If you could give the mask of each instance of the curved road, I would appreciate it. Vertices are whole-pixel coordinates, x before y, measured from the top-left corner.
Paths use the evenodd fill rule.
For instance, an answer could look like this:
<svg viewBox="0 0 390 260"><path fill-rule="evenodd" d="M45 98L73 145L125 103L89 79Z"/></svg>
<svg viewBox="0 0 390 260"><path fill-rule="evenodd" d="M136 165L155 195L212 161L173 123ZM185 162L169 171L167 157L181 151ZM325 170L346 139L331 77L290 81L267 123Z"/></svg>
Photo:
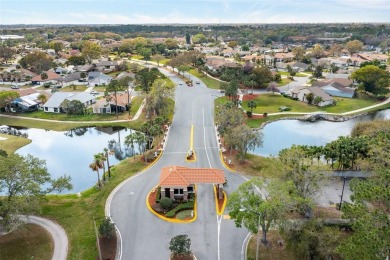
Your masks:
<svg viewBox="0 0 390 260"><path fill-rule="evenodd" d="M201 184L197 186L198 217L193 223L179 224L169 223L153 215L146 207L146 198L148 193L158 184L161 168L170 165L176 165L192 167L215 168L223 169L219 155L219 151L213 117L214 111L214 104L213 100L219 91L209 89L202 83L189 87L184 84L177 86L175 96L175 115L170 129L168 138L163 155L155 165L124 183L115 190L107 202L106 214L110 215L120 233L121 248L117 258L126 259L168 259L170 254L168 247L171 238L180 234L187 234L191 240L191 249L198 259L243 259L243 242L248 233L245 229L236 228L233 221L217 215L215 205L213 189L211 184ZM227 194L237 189L239 185L245 181L243 177L225 170L229 186L226 190ZM186 162L185 157L190 145L190 133L191 125L194 125L194 148L197 160L193 162ZM176 84L183 82L176 74L161 70L165 74L171 78Z"/></svg>
<svg viewBox="0 0 390 260"><path fill-rule="evenodd" d="M65 260L67 259L68 247L68 240L67 235L64 229L59 225L50 220L43 218L35 216L21 216L22 220L25 222L35 224L40 226L47 230L49 232L53 239L54 245L54 251L52 259L55 260Z"/></svg>

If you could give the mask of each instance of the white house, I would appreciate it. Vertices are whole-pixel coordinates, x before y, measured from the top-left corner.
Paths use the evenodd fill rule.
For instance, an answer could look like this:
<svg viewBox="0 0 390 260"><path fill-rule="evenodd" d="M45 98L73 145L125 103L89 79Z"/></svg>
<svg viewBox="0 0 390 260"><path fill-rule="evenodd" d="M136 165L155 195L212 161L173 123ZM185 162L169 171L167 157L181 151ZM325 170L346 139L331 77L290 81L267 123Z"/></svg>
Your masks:
<svg viewBox="0 0 390 260"><path fill-rule="evenodd" d="M68 100L70 101L74 100L78 100L83 103L86 107L96 102L95 96L88 92L81 92L77 93L67 92L55 92L43 106L44 113L45 112L49 112L58 113L62 112L61 107L61 105L64 100Z"/></svg>

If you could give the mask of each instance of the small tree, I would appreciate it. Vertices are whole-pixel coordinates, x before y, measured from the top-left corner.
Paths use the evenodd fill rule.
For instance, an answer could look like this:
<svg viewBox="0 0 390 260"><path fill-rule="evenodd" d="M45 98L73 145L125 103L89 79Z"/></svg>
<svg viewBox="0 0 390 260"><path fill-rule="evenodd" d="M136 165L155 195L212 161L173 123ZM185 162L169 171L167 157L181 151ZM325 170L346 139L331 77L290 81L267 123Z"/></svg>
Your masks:
<svg viewBox="0 0 390 260"><path fill-rule="evenodd" d="M162 209L168 211L172 209L173 207L173 200L169 198L165 197L160 200L160 205Z"/></svg>
<svg viewBox="0 0 390 260"><path fill-rule="evenodd" d="M106 217L102 222L99 227L99 231L100 235L108 239L115 237L115 224L111 221L109 217Z"/></svg>
<svg viewBox="0 0 390 260"><path fill-rule="evenodd" d="M278 84L275 82L270 82L266 90L269 92L272 92L274 94L275 92L280 93L280 89L278 88Z"/></svg>
<svg viewBox="0 0 390 260"><path fill-rule="evenodd" d="M173 237L170 242L169 245L169 250L170 250L173 257L173 258L177 257L186 256L191 256L191 251L190 249L191 241L188 237L188 235L178 235L174 237Z"/></svg>
<svg viewBox="0 0 390 260"><path fill-rule="evenodd" d="M248 117L252 117L253 109L255 109L257 107L257 103L253 100L250 100L247 105L248 107L249 109L250 107L250 116Z"/></svg>
<svg viewBox="0 0 390 260"><path fill-rule="evenodd" d="M314 94L313 93L309 93L306 95L306 99L308 103L308 104L312 104L314 99Z"/></svg>
<svg viewBox="0 0 390 260"><path fill-rule="evenodd" d="M48 79L48 74L46 72L42 72L40 75L42 80L44 81Z"/></svg>

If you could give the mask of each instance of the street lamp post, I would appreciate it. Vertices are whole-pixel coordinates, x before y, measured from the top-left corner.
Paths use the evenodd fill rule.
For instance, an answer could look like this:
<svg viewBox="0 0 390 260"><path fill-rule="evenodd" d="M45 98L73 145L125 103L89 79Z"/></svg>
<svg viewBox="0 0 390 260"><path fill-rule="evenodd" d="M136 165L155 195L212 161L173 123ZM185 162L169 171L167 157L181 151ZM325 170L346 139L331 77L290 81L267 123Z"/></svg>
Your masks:
<svg viewBox="0 0 390 260"><path fill-rule="evenodd" d="M342 191L341 198L339 206L339 210L341 210L342 206L343 198L344 191L346 179L346 177L343 177L343 186Z"/></svg>
<svg viewBox="0 0 390 260"><path fill-rule="evenodd" d="M261 215L258 213L254 211L246 209L247 208L242 208L238 210L242 212L245 211L249 211L253 213L258 216L258 227L257 234L256 251L256 260L260 259L259 258L259 250L260 234L260 227Z"/></svg>

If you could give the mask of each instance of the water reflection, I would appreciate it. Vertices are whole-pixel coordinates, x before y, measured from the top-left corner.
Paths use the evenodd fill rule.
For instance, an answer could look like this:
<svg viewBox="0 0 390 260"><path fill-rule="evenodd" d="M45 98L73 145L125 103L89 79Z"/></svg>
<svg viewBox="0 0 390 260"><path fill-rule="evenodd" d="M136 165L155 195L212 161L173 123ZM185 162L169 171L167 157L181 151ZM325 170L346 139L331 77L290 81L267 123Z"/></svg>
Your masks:
<svg viewBox="0 0 390 260"><path fill-rule="evenodd" d="M25 130L27 128L19 127L13 127L2 125L4 126L0 126L0 133L5 134L21 137L28 138L28 134L23 132L24 131L20 131L22 128L22 130L24 129Z"/></svg>
<svg viewBox="0 0 390 260"><path fill-rule="evenodd" d="M134 153L138 153L136 146L134 149L126 147L124 143L125 137L134 131L126 128L110 127L84 127L65 131L50 131L38 129L24 129L18 130L22 134L27 135L32 141L30 144L19 149L17 153L24 155L31 154L41 159L46 160L48 170L54 179L65 174L71 176L74 188L71 192L79 192L91 187L96 183L97 179L96 173L89 168L89 164L92 162L94 154L101 153L105 147L113 151L113 155L109 157L110 165L114 165L127 157L131 157Z"/></svg>
<svg viewBox="0 0 390 260"><path fill-rule="evenodd" d="M263 147L255 149L252 153L264 156L273 156L278 155L279 151L285 148L289 148L292 144L301 145L324 145L329 142L335 140L340 136L345 136L349 135L354 125L359 122L370 121L376 119L390 119L390 109L371 114L366 116L358 117L354 119L343 122L338 122L318 121L313 123L309 122L294 120L282 120L266 125L262 131L264 135L263 140Z"/></svg>

